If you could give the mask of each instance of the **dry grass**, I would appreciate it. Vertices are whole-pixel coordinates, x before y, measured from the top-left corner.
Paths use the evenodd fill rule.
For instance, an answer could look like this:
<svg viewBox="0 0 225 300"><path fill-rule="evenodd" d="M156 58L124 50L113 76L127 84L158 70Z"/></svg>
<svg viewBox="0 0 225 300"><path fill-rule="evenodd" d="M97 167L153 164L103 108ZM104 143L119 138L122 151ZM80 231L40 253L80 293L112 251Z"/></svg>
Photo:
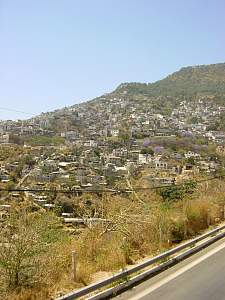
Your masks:
<svg viewBox="0 0 225 300"><path fill-rule="evenodd" d="M102 216L111 222L91 226L83 231L80 235L69 240L65 243L60 244L46 258L46 269L43 275L46 279L45 284L40 289L40 286L35 286L31 289L18 290L13 292L9 296L1 299L25 300L50 299L50 295L56 295L88 284L93 281L96 273L116 271L123 268L128 264L132 264L144 256L151 256L171 246L172 242L177 242L187 238L190 238L204 231L207 227L223 220L224 216L223 210L225 203L225 182L218 180L213 182L202 184L195 193L189 196L184 200L165 205L159 197L153 193L139 193L138 196L132 194L129 198L121 197L104 197L99 205ZM77 271L77 277L75 283L71 278L71 250L76 250L78 262Z"/></svg>

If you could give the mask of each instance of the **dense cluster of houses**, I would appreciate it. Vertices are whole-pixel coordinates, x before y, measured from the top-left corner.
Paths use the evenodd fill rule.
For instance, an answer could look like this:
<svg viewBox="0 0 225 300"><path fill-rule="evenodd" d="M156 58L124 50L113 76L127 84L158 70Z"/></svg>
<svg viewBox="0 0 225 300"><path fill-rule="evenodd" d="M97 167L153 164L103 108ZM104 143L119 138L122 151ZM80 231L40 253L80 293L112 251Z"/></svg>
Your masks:
<svg viewBox="0 0 225 300"><path fill-rule="evenodd" d="M23 145L30 151L35 162L32 166L24 164L20 170L18 182L26 176L30 179L24 182L25 187L49 184L54 184L61 188L99 189L103 188L112 188L116 181L125 181L136 174L143 174L144 182L150 185L173 184L177 181L201 173L214 173L220 166L218 160L206 155L202 156L200 150L186 149L182 151L167 149L166 142L164 147L155 143L151 145L151 139L163 139L181 137L196 137L205 138L210 143L218 144L218 153L220 154L224 152L225 132L210 130L216 119L225 111L225 107L217 105L209 99L199 99L192 102L182 101L167 114L160 113L151 102L139 101L135 99L129 99L125 96L115 97L107 94L95 100L41 115L28 120L0 121L0 143L2 147L10 143L10 136L27 137L44 136L49 137L58 136L65 142L61 145L57 146L50 145L40 146ZM12 175L18 168L18 158L9 162L0 161L0 184L7 184L12 179ZM35 200L48 204L45 198ZM49 150L47 155L43 155L43 148Z"/></svg>
<svg viewBox="0 0 225 300"><path fill-rule="evenodd" d="M37 135L52 136L57 135L63 137L67 143L82 143L91 140L93 144L96 140L112 137L119 137L125 128L130 136L139 138L156 136L161 137L181 135L185 136L192 135L206 138L213 142L222 143L225 141L225 133L220 131L210 129L220 115L225 112L225 106L219 106L209 98L201 98L195 101L190 102L186 100L182 101L169 112L162 114L155 108L154 103L148 100L139 101L124 96L116 97L107 94L92 101L76 105L49 113L43 114L28 120L6 121L0 122L0 143L4 143L10 141L10 134L22 136L32 136Z"/></svg>

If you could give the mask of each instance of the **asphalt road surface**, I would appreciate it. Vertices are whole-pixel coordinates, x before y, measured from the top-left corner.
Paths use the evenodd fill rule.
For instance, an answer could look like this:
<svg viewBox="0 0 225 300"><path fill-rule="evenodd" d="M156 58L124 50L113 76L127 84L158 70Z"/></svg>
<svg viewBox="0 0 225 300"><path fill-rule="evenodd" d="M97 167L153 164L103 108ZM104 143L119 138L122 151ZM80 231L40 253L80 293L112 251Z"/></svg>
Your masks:
<svg viewBox="0 0 225 300"><path fill-rule="evenodd" d="M209 247L183 261L175 266L150 279L130 290L116 297L117 300L186 300L225 300L225 239L222 239Z"/></svg>

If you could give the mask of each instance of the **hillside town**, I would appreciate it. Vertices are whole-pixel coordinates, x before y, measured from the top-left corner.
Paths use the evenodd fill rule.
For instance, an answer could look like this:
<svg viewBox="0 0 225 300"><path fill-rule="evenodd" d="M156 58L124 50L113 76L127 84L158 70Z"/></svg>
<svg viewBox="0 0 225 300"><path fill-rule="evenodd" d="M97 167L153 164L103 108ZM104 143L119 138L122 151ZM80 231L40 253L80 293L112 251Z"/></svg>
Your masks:
<svg viewBox="0 0 225 300"><path fill-rule="evenodd" d="M201 98L192 102L182 101L167 114L161 114L154 106L154 102L148 101L143 106L145 100L129 99L126 95L112 98L109 93L92 101L44 114L28 120L4 121L0 122L0 135L1 150L13 148L18 148L20 154L16 157L1 157L0 182L2 188L8 188L19 187L25 189L53 188L58 189L75 189L81 191L131 189L135 187L151 187L176 184L188 179L214 174L223 167L225 132L212 129L215 122L225 110L225 106L219 106L209 98ZM50 198L44 194L26 193L45 208L53 208L55 204ZM15 193L10 197L18 197L20 194Z"/></svg>

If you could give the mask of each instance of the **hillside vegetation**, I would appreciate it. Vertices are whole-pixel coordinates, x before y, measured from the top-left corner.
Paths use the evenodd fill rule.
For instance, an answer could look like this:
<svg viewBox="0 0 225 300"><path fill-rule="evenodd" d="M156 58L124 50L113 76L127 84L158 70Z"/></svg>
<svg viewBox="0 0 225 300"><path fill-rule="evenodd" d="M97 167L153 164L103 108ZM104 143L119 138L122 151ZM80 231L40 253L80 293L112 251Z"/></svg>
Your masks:
<svg viewBox="0 0 225 300"><path fill-rule="evenodd" d="M49 299L93 282L100 275L108 276L122 268L134 264L142 259L166 250L183 240L190 238L202 232L208 227L224 220L224 196L225 186L223 180L214 180L191 187L192 192L188 194L183 193L181 198L179 187L174 187L173 195L170 188L165 198L165 189L162 197L151 191L138 192L127 197L104 195L100 202L98 198L90 200L91 195L86 195L80 199L72 196L63 198L65 202L75 212L89 217L94 211L110 222L103 222L86 228L77 236L77 230L73 230L74 234L68 234L54 214L45 212L28 201L13 204L13 213L7 217L0 227L1 236L4 242L0 250L0 299L26 300ZM71 250L76 250L78 264L77 269L76 279L72 281L71 272ZM89 208L83 205L90 201Z"/></svg>
<svg viewBox="0 0 225 300"><path fill-rule="evenodd" d="M221 63L219 64L205 65L190 67L185 67L162 80L158 81L154 83L126 83L122 84L117 88L116 92L122 93L125 92L129 94L144 94L150 96L176 96L181 95L192 96L196 94L206 94L213 95L217 94L220 95L225 93L225 63Z"/></svg>

